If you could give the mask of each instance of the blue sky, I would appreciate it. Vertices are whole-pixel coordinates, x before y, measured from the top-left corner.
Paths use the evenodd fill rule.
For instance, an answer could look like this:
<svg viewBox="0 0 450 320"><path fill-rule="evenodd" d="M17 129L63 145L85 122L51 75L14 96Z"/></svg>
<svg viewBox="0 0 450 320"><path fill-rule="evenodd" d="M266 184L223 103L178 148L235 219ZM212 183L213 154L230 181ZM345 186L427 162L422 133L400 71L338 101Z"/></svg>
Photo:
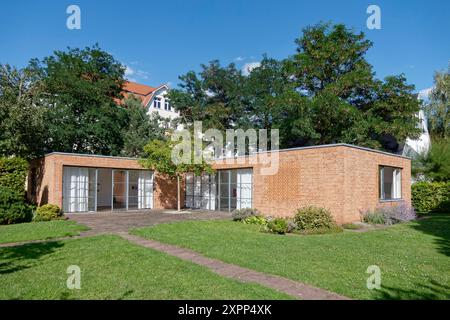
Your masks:
<svg viewBox="0 0 450 320"><path fill-rule="evenodd" d="M402 0L389 1L371 0L315 1L218 0L140 1L136 0L120 1L93 0L81 1L72 0L8 1L0 2L0 62L24 67L31 57L41 58L52 53L56 49L88 46L97 42L128 67L128 78L154 86L165 83L175 86L178 82L178 76L190 70L199 70L199 65L218 58L224 64L235 62L239 67L259 61L264 53L276 58L283 58L295 52L294 39L298 37L305 26L324 21L343 23L357 31L363 31L374 44L367 57L379 78L392 74L404 73L410 83L414 84L419 91L433 86L433 71L445 69L450 62L450 1L426 0L422 1ZM71 3L81 7L81 30L67 30L66 25L66 9ZM367 6L376 3L381 9L381 30L370 30L366 28Z"/></svg>

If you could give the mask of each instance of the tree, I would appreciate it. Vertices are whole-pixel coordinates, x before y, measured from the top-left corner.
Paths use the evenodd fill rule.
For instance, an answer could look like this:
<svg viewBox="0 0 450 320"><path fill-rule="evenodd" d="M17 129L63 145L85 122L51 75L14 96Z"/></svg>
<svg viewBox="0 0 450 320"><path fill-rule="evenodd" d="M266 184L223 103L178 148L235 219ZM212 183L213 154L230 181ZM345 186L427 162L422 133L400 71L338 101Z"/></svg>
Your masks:
<svg viewBox="0 0 450 320"><path fill-rule="evenodd" d="M202 70L198 75L192 71L179 77L181 81L180 89L172 89L169 94L171 102L175 109L180 112L181 120L188 128L192 126L194 121L202 121L204 129L213 128L223 130L235 127L243 120L244 102L243 86L244 78L240 70L239 71L233 63L225 67L221 67L219 61L215 60L206 65L201 65Z"/></svg>
<svg viewBox="0 0 450 320"><path fill-rule="evenodd" d="M436 72L434 76L434 87L431 92L430 97L430 102L426 105L425 109L429 124L428 123L430 134L434 137L450 137L450 64L448 70L441 72Z"/></svg>
<svg viewBox="0 0 450 320"><path fill-rule="evenodd" d="M157 139L162 140L166 139L164 135L168 124L166 120L161 117L156 113L148 114L146 108L142 106L141 100L133 96L129 96L124 102L123 106L126 111L128 124L125 130L123 130L123 135L124 145L121 153L123 156L134 157L141 157L145 155L144 151L144 147L149 141Z"/></svg>
<svg viewBox="0 0 450 320"><path fill-rule="evenodd" d="M46 94L43 101L49 109L46 120L50 137L48 144L48 149L58 151L112 155L120 154L123 144L122 131L126 125L125 110L114 101L121 98L124 71L124 67L109 54L96 45L83 49L69 49L65 51L55 51L53 55L45 58L41 61L34 59L30 65L40 75L43 85L43 89Z"/></svg>
<svg viewBox="0 0 450 320"><path fill-rule="evenodd" d="M170 178L177 178L177 210L181 211L180 194L180 181L182 176L186 173L193 173L197 175L201 175L204 172L212 173L212 167L202 159L201 163L195 164L193 160L194 152L192 152L188 155L190 159L189 163L177 163L172 160L172 151L177 144L176 142L169 139L165 141L159 140L151 140L144 148L144 150L146 155L144 159L140 160L141 165L157 172ZM186 143L192 143L190 141Z"/></svg>
<svg viewBox="0 0 450 320"><path fill-rule="evenodd" d="M222 68L217 60L202 66L202 71L198 74L192 71L180 77L181 81L180 88L172 91L171 97L174 107L181 112L184 122L190 125L196 120L202 121L205 128L213 127L221 130L231 128L280 129L280 147L290 147L334 143L350 143L395 152L407 137L414 138L421 132L416 126L418 119L416 115L420 106L414 93L414 86L408 84L404 75L387 76L384 80L377 80L371 66L364 57L372 44L363 33L356 33L340 24L321 24L305 28L302 35L296 40L297 50L293 56L280 61L264 56L259 67L252 70L246 77L232 64Z"/></svg>
<svg viewBox="0 0 450 320"><path fill-rule="evenodd" d="M41 102L43 92L42 85L38 80L38 76L34 70L30 68L18 69L9 65L0 65L0 154L6 156L19 156L29 159L43 155L46 150L45 143L47 140L47 127L45 121L46 109Z"/></svg>
<svg viewBox="0 0 450 320"><path fill-rule="evenodd" d="M387 77L384 81L375 79L372 67L365 59L365 54L372 44L362 33L354 33L343 25L321 24L305 28L301 37L297 39L297 53L285 61L286 68L295 86L296 92L307 99L298 99L299 107L289 109L285 118L294 143L283 143L294 147L299 142L303 144L322 144L342 142L355 144L394 151L408 137L414 138L420 133L416 127L417 119L416 114L419 110L419 103L413 94L414 86L408 85L403 75ZM302 129L305 120L296 121L298 109L302 110L301 116L310 119L307 123L308 127L306 131Z"/></svg>
<svg viewBox="0 0 450 320"><path fill-rule="evenodd" d="M442 182L446 182L450 181L450 136L445 138L433 138L430 149L428 153L420 154L417 158L413 160L412 167L412 174L418 178L423 177L432 181Z"/></svg>

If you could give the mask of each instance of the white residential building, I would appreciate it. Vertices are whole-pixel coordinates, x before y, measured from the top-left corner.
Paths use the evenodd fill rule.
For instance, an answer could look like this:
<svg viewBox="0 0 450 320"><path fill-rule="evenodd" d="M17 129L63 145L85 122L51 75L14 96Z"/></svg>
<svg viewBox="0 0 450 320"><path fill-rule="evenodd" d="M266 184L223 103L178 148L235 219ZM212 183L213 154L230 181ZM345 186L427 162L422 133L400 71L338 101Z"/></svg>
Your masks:
<svg viewBox="0 0 450 320"><path fill-rule="evenodd" d="M157 113L162 117L170 119L174 119L178 117L179 113L174 110L171 105L167 95L169 89L168 85L164 84L157 87L153 87L146 85L128 81L125 81L123 88L123 94L125 98L132 94L142 100L142 105L147 109L149 114L153 112Z"/></svg>

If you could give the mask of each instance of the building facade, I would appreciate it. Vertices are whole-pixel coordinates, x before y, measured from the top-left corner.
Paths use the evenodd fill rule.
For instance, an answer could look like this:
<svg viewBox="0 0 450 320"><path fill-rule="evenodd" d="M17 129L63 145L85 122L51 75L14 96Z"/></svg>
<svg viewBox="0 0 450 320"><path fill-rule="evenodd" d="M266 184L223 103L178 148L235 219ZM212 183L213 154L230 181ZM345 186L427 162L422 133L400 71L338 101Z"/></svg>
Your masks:
<svg viewBox="0 0 450 320"><path fill-rule="evenodd" d="M345 144L336 144L266 152L264 155L277 161L277 170L272 174L265 174L268 164L257 159L260 154L237 158L232 161L217 160L213 165L216 173L197 177L188 173L183 182L181 200L187 208L223 211L245 208L256 208L266 215L291 217L297 208L310 205L324 207L330 210L337 223L346 223L360 220L360 212L380 206L390 206L405 203L411 205L411 162L409 158L397 155ZM175 209L177 205L177 186L176 181L142 168L136 159L126 158L58 153L53 153L33 161L28 180L28 198L39 205L50 203L59 205L66 212L84 212L153 209Z"/></svg>

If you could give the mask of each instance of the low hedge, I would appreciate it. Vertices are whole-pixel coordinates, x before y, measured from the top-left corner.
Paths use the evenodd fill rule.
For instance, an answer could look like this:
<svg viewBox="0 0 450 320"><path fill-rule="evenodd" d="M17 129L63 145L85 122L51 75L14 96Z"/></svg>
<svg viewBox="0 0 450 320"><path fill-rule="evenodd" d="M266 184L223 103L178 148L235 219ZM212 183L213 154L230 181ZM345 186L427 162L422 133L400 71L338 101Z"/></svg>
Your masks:
<svg viewBox="0 0 450 320"><path fill-rule="evenodd" d="M34 221L48 221L61 218L62 217L62 213L60 207L56 205L52 204L45 204L45 205L38 207L35 212Z"/></svg>
<svg viewBox="0 0 450 320"><path fill-rule="evenodd" d="M23 196L19 194L14 190L0 185L0 224L11 224L24 222L28 222L32 220L32 207L25 203Z"/></svg>
<svg viewBox="0 0 450 320"><path fill-rule="evenodd" d="M0 157L0 186L6 187L16 192L21 195L25 195L25 183L29 168L29 164L25 159L18 157Z"/></svg>
<svg viewBox="0 0 450 320"><path fill-rule="evenodd" d="M417 212L421 213L434 212L450 212L450 182L418 182L413 184L411 189L412 195L412 203Z"/></svg>
<svg viewBox="0 0 450 320"><path fill-rule="evenodd" d="M319 207L309 206L298 209L294 217L294 221L296 224L298 229L301 230L330 229L336 228L336 224L329 210Z"/></svg>

